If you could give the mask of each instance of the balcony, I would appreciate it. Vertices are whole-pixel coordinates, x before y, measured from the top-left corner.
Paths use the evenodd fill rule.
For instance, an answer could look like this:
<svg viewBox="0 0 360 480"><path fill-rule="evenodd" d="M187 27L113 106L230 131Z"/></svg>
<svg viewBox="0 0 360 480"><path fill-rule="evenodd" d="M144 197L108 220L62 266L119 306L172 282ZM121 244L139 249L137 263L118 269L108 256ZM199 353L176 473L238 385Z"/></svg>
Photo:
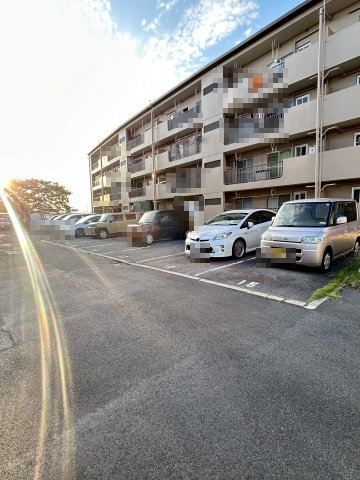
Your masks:
<svg viewBox="0 0 360 480"><path fill-rule="evenodd" d="M201 108L201 104L199 103L192 108L184 112L180 112L174 113L172 118L167 121L168 131L176 129L181 129L189 125L201 128L203 122L202 119Z"/></svg>
<svg viewBox="0 0 360 480"><path fill-rule="evenodd" d="M327 182L333 182L350 179L356 179L360 178L360 146L351 146L343 148L325 151L322 157L322 181Z"/></svg>
<svg viewBox="0 0 360 480"><path fill-rule="evenodd" d="M142 133L140 134L131 140L129 140L127 146L131 149L135 148L143 144L144 142L144 133Z"/></svg>
<svg viewBox="0 0 360 480"><path fill-rule="evenodd" d="M152 132L150 127L149 129L143 132L128 142L127 147L128 151L130 148L130 151L132 155L151 145L152 141Z"/></svg>
<svg viewBox="0 0 360 480"><path fill-rule="evenodd" d="M91 169L92 173L94 173L101 169L101 164L100 160L95 161L97 162L92 162L91 165Z"/></svg>
<svg viewBox="0 0 360 480"><path fill-rule="evenodd" d="M141 188L132 189L129 193L129 198L141 197L146 195L146 191L145 187L139 187Z"/></svg>
<svg viewBox="0 0 360 480"><path fill-rule="evenodd" d="M268 143L271 141L285 141L292 137L297 137L305 135L309 132L315 130L316 106L316 101L313 100L307 103L290 108L278 113L277 112L264 114L245 117L224 118L224 139L225 151L240 149L244 149L261 144Z"/></svg>
<svg viewBox="0 0 360 480"><path fill-rule="evenodd" d="M199 136L192 136L185 139L179 141L171 145L169 153L169 162L177 161L189 157L196 155L201 153L202 145L202 139L201 135Z"/></svg>
<svg viewBox="0 0 360 480"><path fill-rule="evenodd" d="M264 161L266 157L262 159L262 163L249 168L234 170L224 171L224 182L225 184L224 191L234 191L234 185L241 185L240 190L247 190L267 188L274 188L283 186L298 185L308 185L314 183L315 165L315 154L286 158L273 164L265 164Z"/></svg>
<svg viewBox="0 0 360 480"><path fill-rule="evenodd" d="M283 161L279 161L272 164L263 164L241 169L227 170L224 171L224 181L225 185L267 180L280 178L283 174Z"/></svg>
<svg viewBox="0 0 360 480"><path fill-rule="evenodd" d="M145 161L143 158L141 161L128 166L128 172L132 173L139 172L143 170L145 170Z"/></svg>
<svg viewBox="0 0 360 480"><path fill-rule="evenodd" d="M156 170L159 171L166 170L168 167L169 169L169 156L170 152L168 150L164 150L166 151L163 151L156 156Z"/></svg>
<svg viewBox="0 0 360 480"><path fill-rule="evenodd" d="M157 125L155 138L157 143L174 138L180 134L184 135L184 136L189 134L198 128L202 128L203 122L203 116L201 112L194 113L195 108L185 112L179 112L175 114L173 118L163 122Z"/></svg>
<svg viewBox="0 0 360 480"><path fill-rule="evenodd" d="M104 195L105 196L101 197L94 198L93 205L95 207L117 206L119 206L120 202L120 201L122 197L120 192L117 193Z"/></svg>
<svg viewBox="0 0 360 480"><path fill-rule="evenodd" d="M359 57L360 31L360 22L357 22L329 36L326 41L325 67L326 69L341 65L347 62L352 62Z"/></svg>
<svg viewBox="0 0 360 480"><path fill-rule="evenodd" d="M360 108L360 85L354 85L354 86L340 90L336 92L326 95L324 101L324 125L350 126L358 123Z"/></svg>
<svg viewBox="0 0 360 480"><path fill-rule="evenodd" d="M128 165L128 172L131 174L131 178L135 178L141 176L147 175L151 173L152 171L152 157L146 156L148 157L143 157L140 161L131 165Z"/></svg>

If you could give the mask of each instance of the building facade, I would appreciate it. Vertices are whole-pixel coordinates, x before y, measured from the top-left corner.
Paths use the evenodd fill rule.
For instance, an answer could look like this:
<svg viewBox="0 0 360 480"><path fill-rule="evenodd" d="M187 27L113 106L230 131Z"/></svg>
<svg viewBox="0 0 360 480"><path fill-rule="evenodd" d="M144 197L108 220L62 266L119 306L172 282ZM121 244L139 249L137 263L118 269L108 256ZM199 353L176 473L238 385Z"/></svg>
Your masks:
<svg viewBox="0 0 360 480"><path fill-rule="evenodd" d="M360 190L360 1L336 0L317 1L308 0L199 71L120 126L88 154L93 211L144 211L154 208L172 208L175 200L200 201L204 206L205 220L224 210L235 208L265 208L278 209L284 201L319 196L354 198L359 202Z"/></svg>

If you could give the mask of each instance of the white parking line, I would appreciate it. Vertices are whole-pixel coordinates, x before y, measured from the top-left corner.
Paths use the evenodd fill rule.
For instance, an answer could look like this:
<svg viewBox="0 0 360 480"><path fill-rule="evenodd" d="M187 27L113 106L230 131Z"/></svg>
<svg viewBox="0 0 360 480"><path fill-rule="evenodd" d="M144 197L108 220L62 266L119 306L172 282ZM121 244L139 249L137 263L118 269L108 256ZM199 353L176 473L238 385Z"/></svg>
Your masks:
<svg viewBox="0 0 360 480"><path fill-rule="evenodd" d="M256 257L251 257L251 258L243 260L237 261L239 262L234 262L230 264L219 267L213 268L196 274L193 276L197 277L204 274L214 271L229 267L235 265L239 264L252 260L256 259Z"/></svg>
<svg viewBox="0 0 360 480"><path fill-rule="evenodd" d="M164 255L165 256L154 257L147 259L136 262L138 264L147 262L159 259L170 257L181 255L185 255L184 254L183 250L182 252L174 254Z"/></svg>
<svg viewBox="0 0 360 480"><path fill-rule="evenodd" d="M203 279L193 275L172 271L171 269L167 269L146 265L139 264L103 254L77 249L73 247L47 240L41 240L46 243L59 246L92 255L118 262L123 264L140 268L144 268L169 274L212 285L228 289L263 298L293 305L311 310L315 309L326 300L326 298L309 303L295 299L287 298L248 289L240 286L222 283L223 282L218 282L207 279ZM223 267L230 266L247 261L255 259L256 257L246 259ZM169 264L167 267L171 267ZM220 267L214 270L219 269Z"/></svg>

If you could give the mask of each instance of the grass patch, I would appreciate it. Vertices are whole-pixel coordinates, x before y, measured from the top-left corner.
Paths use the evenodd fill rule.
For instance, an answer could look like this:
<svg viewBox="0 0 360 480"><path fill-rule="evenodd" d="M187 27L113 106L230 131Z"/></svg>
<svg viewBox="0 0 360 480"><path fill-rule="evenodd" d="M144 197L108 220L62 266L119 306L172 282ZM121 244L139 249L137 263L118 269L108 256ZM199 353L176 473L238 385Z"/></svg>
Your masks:
<svg viewBox="0 0 360 480"><path fill-rule="evenodd" d="M347 265L342 270L338 272L333 280L322 288L316 290L310 298L307 303L324 298L338 298L340 294L342 288L346 286L355 289L360 290L360 257L356 257L352 256L347 259Z"/></svg>

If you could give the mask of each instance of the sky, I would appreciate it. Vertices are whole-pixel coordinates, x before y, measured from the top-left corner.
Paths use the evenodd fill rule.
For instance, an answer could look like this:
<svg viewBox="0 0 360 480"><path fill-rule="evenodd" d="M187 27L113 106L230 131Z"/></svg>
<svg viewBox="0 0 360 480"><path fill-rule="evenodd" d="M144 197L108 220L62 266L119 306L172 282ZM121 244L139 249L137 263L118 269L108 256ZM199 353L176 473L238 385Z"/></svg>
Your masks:
<svg viewBox="0 0 360 480"><path fill-rule="evenodd" d="M298 0L93 0L0 0L0 57L2 61L0 80L0 183L11 178L35 178L59 182L73 193L70 198L71 207L90 211L90 184L87 153L128 118L199 69L302 2Z"/></svg>

